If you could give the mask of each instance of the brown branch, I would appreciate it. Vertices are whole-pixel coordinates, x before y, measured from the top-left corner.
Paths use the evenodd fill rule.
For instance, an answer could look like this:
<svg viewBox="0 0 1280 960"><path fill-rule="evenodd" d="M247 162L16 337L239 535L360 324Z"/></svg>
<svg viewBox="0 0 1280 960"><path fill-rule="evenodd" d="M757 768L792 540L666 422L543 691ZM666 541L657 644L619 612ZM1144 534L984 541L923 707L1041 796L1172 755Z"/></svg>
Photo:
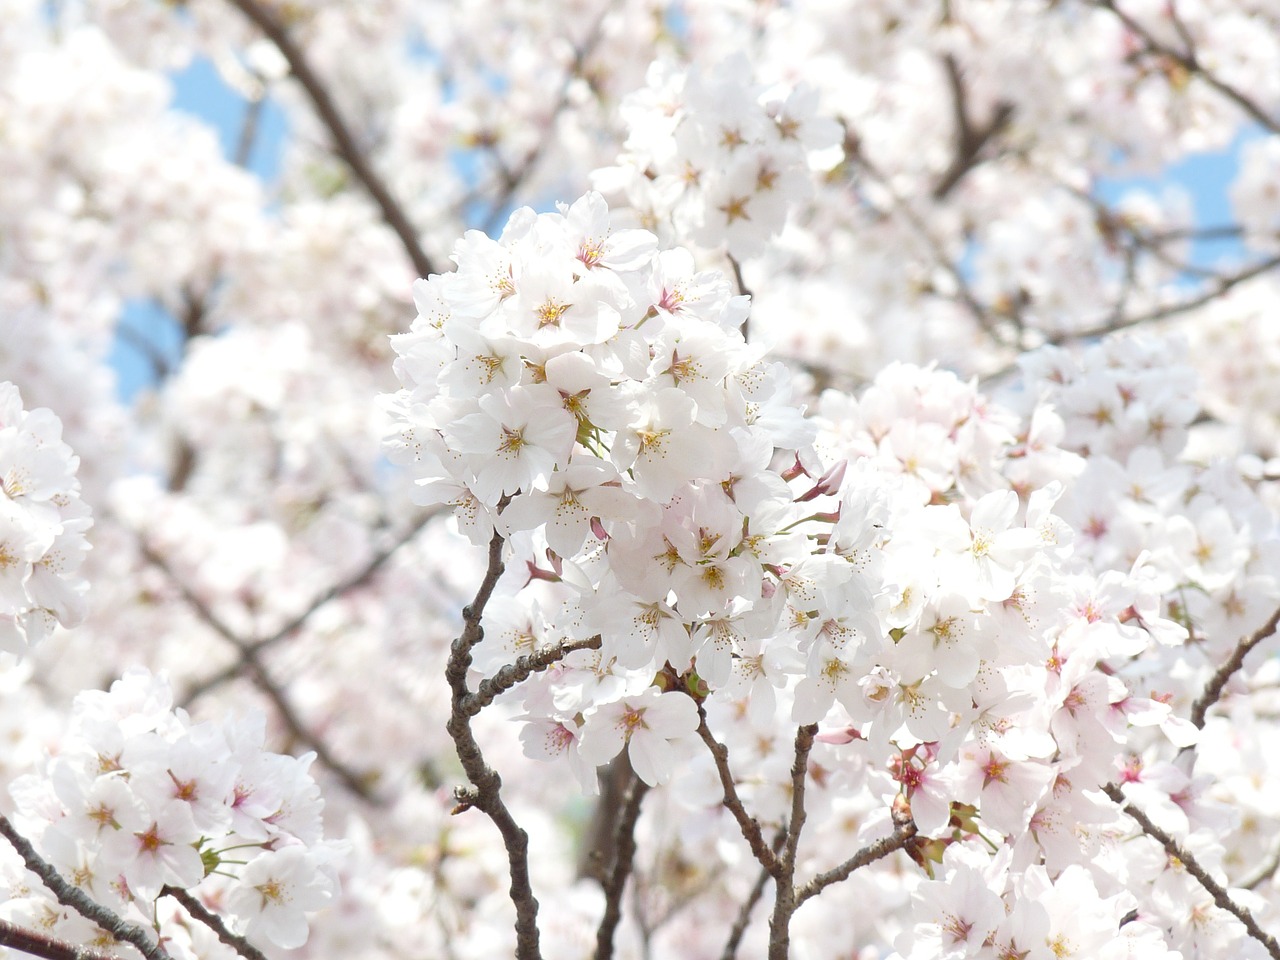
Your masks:
<svg viewBox="0 0 1280 960"><path fill-rule="evenodd" d="M949 52L942 58L951 94L955 129L955 148L952 161L933 190L934 201L942 201L976 165L979 155L988 142L1006 127L1014 114L1014 105L1004 101L998 102L989 122L976 128L968 112L967 95L958 62Z"/></svg>
<svg viewBox="0 0 1280 960"><path fill-rule="evenodd" d="M116 954L103 953L78 944L52 937L46 934L21 927L7 921L0 920L0 946L9 947L22 953L53 960L124 960Z"/></svg>
<svg viewBox="0 0 1280 960"><path fill-rule="evenodd" d="M916 826L910 818L899 819L895 816L894 830L892 834L870 844L836 867L815 876L797 890L796 899L798 906L831 885L845 880L855 871L887 856L897 850L909 847L918 833Z"/></svg>
<svg viewBox="0 0 1280 960"><path fill-rule="evenodd" d="M818 727L816 723L797 728L795 740L795 753L791 774L792 796L791 813L779 862L779 871L776 877L775 902L769 925L768 960L789 960L789 925L795 910L799 906L794 885L794 877L799 839L807 816L805 804L806 781L808 772L808 759Z"/></svg>
<svg viewBox="0 0 1280 960"><path fill-rule="evenodd" d="M139 950L147 960L171 960L169 955L144 927L127 921L113 911L91 899L84 891L66 881L53 866L41 858L29 841L18 832L7 818L0 814L0 832L20 855L28 868L39 876L44 884L60 902L98 925L118 940L131 944Z"/></svg>
<svg viewBox="0 0 1280 960"><path fill-rule="evenodd" d="M238 136L234 157L234 162L241 167L247 167L255 145L265 102L265 95L261 95L246 100L245 113Z"/></svg>
<svg viewBox="0 0 1280 960"><path fill-rule="evenodd" d="M1222 664L1209 681L1200 697L1193 704L1190 717L1191 722L1198 728L1203 728L1208 709L1218 701L1227 682L1242 667L1245 657L1259 644L1275 634L1280 621L1280 609L1277 609L1263 626L1252 635L1238 643L1227 661Z"/></svg>
<svg viewBox="0 0 1280 960"><path fill-rule="evenodd" d="M762 897L764 889L771 876L769 871L762 868L758 874L756 880L739 910L721 955L721 960L735 960L742 939L750 923L751 915L756 905ZM771 848L775 855L781 850L788 831L781 829L776 834Z"/></svg>
<svg viewBox="0 0 1280 960"><path fill-rule="evenodd" d="M1008 338L999 330L999 319L976 298L964 273L947 253L942 244L933 234L925 221L893 187L890 178L879 170L858 146L860 142L854 132L846 127L845 155L855 162L885 190L893 201L893 206L889 213L899 215L927 247L936 265L948 273L956 287L956 295L959 301L968 311L980 328L998 346L1009 346ZM1023 323L1015 311L1009 318L1020 328Z"/></svg>
<svg viewBox="0 0 1280 960"><path fill-rule="evenodd" d="M602 36L601 27L609 7L607 3L581 45L574 49L572 60L560 83L556 100L546 120L547 135L539 137L514 168L508 168L502 161L496 150L494 152L500 170L500 189L489 205L489 211L481 227L485 233L493 233L497 227L499 218L505 214L516 192L529 176L542 157L550 143L555 141L552 128L556 120L568 105L572 81L580 75L586 59L598 45Z"/></svg>
<svg viewBox="0 0 1280 960"><path fill-rule="evenodd" d="M455 795L458 800L455 814L475 806L489 816L501 834L508 856L510 875L509 895L516 911L516 960L541 960L537 919L538 904L531 887L528 858L528 835L515 821L501 796L501 777L486 761L471 728L467 705L471 696L467 688L467 674L472 662L472 649L483 640L482 621L484 610L504 570L502 555L504 540L496 530L490 541L486 573L472 602L463 609L463 630L452 644L445 675L451 690L451 713L447 726L460 762L472 786L456 788ZM510 500L504 496L498 506L499 513Z"/></svg>
<svg viewBox="0 0 1280 960"><path fill-rule="evenodd" d="M1275 875L1280 868L1280 845L1276 845L1266 860L1255 870L1253 874L1241 880L1238 886L1244 889L1253 890Z"/></svg>
<svg viewBox="0 0 1280 960"><path fill-rule="evenodd" d="M426 277L438 270L421 246L417 233L403 209L392 196L388 188L373 168L338 109L326 85L313 70L299 47L276 15L255 0L227 0L262 31L278 49L289 65L292 73L309 97L320 119L331 135L336 151L363 185L380 210L384 219L396 234L419 276Z"/></svg>
<svg viewBox="0 0 1280 960"><path fill-rule="evenodd" d="M235 643L242 645L248 654L255 655L280 642L301 628L311 616L327 603L367 584L395 553L414 538L431 520L443 513L446 508L442 507L425 511L390 543L371 557L362 568L349 577L334 584L313 598L305 608L269 635L251 640L236 637ZM237 677L246 669L247 665L243 657L234 664L190 687L183 697L177 698L180 704L186 705L218 686Z"/></svg>
<svg viewBox="0 0 1280 960"><path fill-rule="evenodd" d="M730 263L739 295L747 296L754 303L752 292L746 285L744 281L740 263L730 252L726 254ZM747 315L744 319L740 329L745 341L749 341L750 323L750 303Z"/></svg>
<svg viewBox="0 0 1280 960"><path fill-rule="evenodd" d="M257 688L271 701L284 725L295 739L314 751L321 764L328 769L352 792L366 801L376 804L383 802L372 792L366 779L337 759L319 735L309 730L298 715L284 693L268 672L259 652L250 648L219 616L178 577L165 560L143 543L140 548L143 556L166 575L187 604L203 621L232 645L239 653L244 669L248 670Z"/></svg>
<svg viewBox="0 0 1280 960"><path fill-rule="evenodd" d="M636 847L635 830L639 817L642 800L649 787L632 771L631 780L624 800L622 813L617 823L612 844L614 852L612 868L604 885L605 901L605 910L598 929L595 960L612 960L614 949L614 936L622 915L622 895L632 868Z"/></svg>
<svg viewBox="0 0 1280 960"><path fill-rule="evenodd" d="M600 634L584 640L567 641L519 658L514 663L505 665L492 677L482 681L476 691L468 695L462 707L466 716L473 717L490 704L501 694L513 688L534 673L542 671L559 662L568 654L578 650L599 649L602 642Z"/></svg>
<svg viewBox="0 0 1280 960"><path fill-rule="evenodd" d="M1046 338L1046 342L1053 345L1060 345L1070 341L1095 338L1144 324L1171 318L1198 308L1218 298L1236 286L1267 272L1280 267L1280 255L1276 255L1220 279L1211 289L1193 297L1131 317L1116 319L1091 328L1067 332Z"/></svg>
<svg viewBox="0 0 1280 960"><path fill-rule="evenodd" d="M1191 74L1197 76L1213 89L1231 101L1255 121L1273 133L1280 134L1280 121L1266 113L1257 103L1233 86L1220 79L1200 62L1184 26L1175 14L1173 21L1187 47L1186 51L1179 51L1158 41L1146 28L1132 17L1119 9L1113 0L1092 0L1094 5L1111 12L1123 23L1128 30L1143 41L1147 51L1173 61Z"/></svg>
<svg viewBox="0 0 1280 960"><path fill-rule="evenodd" d="M738 823L741 832L757 861L774 878L781 876L781 867L779 859L764 839L758 822L747 813L737 792L733 776L728 764L728 749L714 738L706 722L706 715L702 705L698 703L699 721L698 733L712 754L723 790L722 804L732 813Z"/></svg>
<svg viewBox="0 0 1280 960"><path fill-rule="evenodd" d="M192 917L213 931L221 942L230 947L247 960L267 960L264 954L244 938L231 932L218 915L209 910L192 894L187 890L166 885L161 890L161 895L171 897L181 904Z"/></svg>
<svg viewBox="0 0 1280 960"><path fill-rule="evenodd" d="M1244 925L1250 936L1263 945L1273 960L1280 960L1280 941L1263 931L1249 911L1232 900L1225 888L1215 880L1198 862L1193 855L1184 849L1174 838L1154 824L1141 809L1128 802L1119 787L1109 783L1102 787L1103 792L1140 826L1143 832L1161 844L1169 857L1176 859L1184 870L1197 880L1211 896L1218 907L1232 915Z"/></svg>

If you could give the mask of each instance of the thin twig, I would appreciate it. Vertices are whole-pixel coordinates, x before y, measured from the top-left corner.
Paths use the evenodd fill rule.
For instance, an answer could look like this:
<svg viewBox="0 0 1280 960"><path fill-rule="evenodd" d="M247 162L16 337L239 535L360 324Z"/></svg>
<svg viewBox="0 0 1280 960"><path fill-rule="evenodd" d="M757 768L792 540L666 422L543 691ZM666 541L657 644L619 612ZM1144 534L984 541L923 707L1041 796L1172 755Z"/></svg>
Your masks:
<svg viewBox="0 0 1280 960"><path fill-rule="evenodd" d="M496 530L490 541L486 572L473 600L463 611L463 630L452 644L446 670L446 677L451 689L451 712L447 727L460 762L472 786L459 788L454 792L458 802L455 814L474 807L484 812L500 831L508 856L510 875L509 895L516 911L516 960L541 960L537 919L538 903L533 894L529 872L527 833L518 825L501 797L501 777L486 761L472 730L466 708L471 695L467 688L467 674L472 662L472 648L483 640L482 618L486 606L505 568L502 559L504 539ZM498 506L499 513L509 500L504 496Z"/></svg>
<svg viewBox="0 0 1280 960"><path fill-rule="evenodd" d="M167 952L143 926L126 921L113 911L91 899L87 894L64 879L53 866L41 858L29 841L18 832L7 818L0 814L0 832L19 854L29 869L36 874L59 901L100 926L118 940L132 944L149 960L172 960Z"/></svg>
<svg viewBox="0 0 1280 960"><path fill-rule="evenodd" d="M256 97L249 98L246 102L245 114L241 126L234 155L235 164L243 168L247 167L255 145L265 104L265 93Z"/></svg>
<svg viewBox="0 0 1280 960"><path fill-rule="evenodd" d="M468 696L462 707L463 712L469 717L473 717L490 704L501 694L513 688L534 673L542 671L559 662L568 654L579 650L600 648L602 641L600 634L583 640L564 642L518 658L515 663L505 665L492 677L482 681L476 691Z"/></svg>
<svg viewBox="0 0 1280 960"><path fill-rule="evenodd" d="M419 276L426 277L438 271L420 244L416 229L412 226L406 214L368 160L339 111L326 85L313 70L299 47L276 15L254 0L228 0L261 30L274 44L288 63L292 73L309 97L320 119L331 135L336 151L363 185L380 210L384 219L398 237Z"/></svg>
<svg viewBox="0 0 1280 960"><path fill-rule="evenodd" d="M1114 0L1093 0L1094 5L1111 12L1123 23L1128 30L1142 40L1148 52L1170 59L1193 75L1197 76L1209 86L1234 103L1250 117L1271 132L1280 134L1280 122L1265 111L1255 102L1235 87L1222 80L1200 62L1184 26L1175 15L1173 19L1187 47L1186 51L1179 51L1158 41L1146 28L1132 17L1118 8Z"/></svg>
<svg viewBox="0 0 1280 960"><path fill-rule="evenodd" d="M1247 654L1263 641L1275 634L1280 621L1280 609L1277 609L1263 626L1248 638L1238 643L1229 658L1219 668L1212 677L1201 695L1192 706L1190 720L1198 728L1203 728L1208 709L1218 701L1227 682L1240 669Z"/></svg>
<svg viewBox="0 0 1280 960"><path fill-rule="evenodd" d="M248 670L257 688L273 703L280 718L292 736L315 752L317 759L328 769L352 792L368 802L376 804L382 802L372 791L365 777L348 767L334 756L320 736L307 728L280 687L269 674L259 652L250 648L171 568L165 560L144 543L140 546L142 554L150 563L165 573L189 607L209 626L236 648L244 669Z"/></svg>
<svg viewBox="0 0 1280 960"><path fill-rule="evenodd" d="M747 897L740 907L721 955L721 960L736 960L736 955L742 939L750 923L752 912L762 896L765 887L771 876L770 872L762 867ZM772 845L772 849L775 855L781 850L788 831L784 828L776 832Z"/></svg>
<svg viewBox="0 0 1280 960"><path fill-rule="evenodd" d="M538 138L514 168L505 167L495 149L500 171L500 189L489 205L489 211L482 225L484 233L493 233L510 205L515 193L529 176L542 157L549 145L558 139L550 134ZM556 100L545 122L545 127L549 132L568 103L573 80L580 75L586 59L598 44L602 36L601 26L610 6L606 3L603 11L597 18L582 44L574 49L572 60L559 85Z"/></svg>
<svg viewBox="0 0 1280 960"><path fill-rule="evenodd" d="M776 878L780 876L781 870L779 859L764 839L758 822L747 813L737 792L732 773L728 765L728 749L714 738L706 722L706 716L702 705L698 703L699 719L698 733L712 754L723 790L723 804L733 815L737 821L741 832L756 859L769 874Z"/></svg>
<svg viewBox="0 0 1280 960"><path fill-rule="evenodd" d="M917 828L910 819L896 823L892 834L868 845L836 867L815 876L797 890L796 899L798 906L819 893L827 887L846 879L854 872L898 850L908 847L916 836Z"/></svg>
<svg viewBox="0 0 1280 960"><path fill-rule="evenodd" d="M1009 346L1008 339L999 328L999 319L979 301L970 286L969 279L947 252L924 220L892 185L891 178L881 172L858 146L859 140L851 130L846 130L845 155L855 162L888 193L894 204L889 213L899 215L927 247L935 263L950 276L956 287L956 295L981 329L998 346ZM1010 318L1020 327L1022 321L1015 311Z"/></svg>
<svg viewBox="0 0 1280 960"><path fill-rule="evenodd" d="M631 873L636 847L635 829L638 821L643 798L650 787L632 771L629 786L625 796L622 813L617 823L613 841L614 857L612 867L604 885L605 909L597 933L595 960L612 960L614 949L614 936L622 915L622 897L627 880Z"/></svg>
<svg viewBox="0 0 1280 960"><path fill-rule="evenodd" d="M166 885L161 890L161 895L168 896L180 903L192 917L213 931L221 942L230 947L247 960L267 960L266 956L243 937L232 933L226 926L220 917L209 910L193 895L187 890Z"/></svg>
<svg viewBox="0 0 1280 960"><path fill-rule="evenodd" d="M1170 835L1155 825L1143 811L1128 801L1118 785L1108 783L1102 787L1103 792L1140 826L1143 832L1161 844L1169 856L1177 860L1183 870L1195 878L1212 897L1215 905L1234 916L1244 925L1250 936L1263 945L1273 960L1280 960L1280 941L1263 931L1249 911L1232 900L1225 888L1220 884L1202 867L1191 853L1187 851Z"/></svg>
<svg viewBox="0 0 1280 960"><path fill-rule="evenodd" d="M745 341L749 341L750 325L750 307L755 303L751 291L745 284L740 263L730 252L726 254L731 267L739 295L747 296L752 302L748 307L748 312L743 321L740 330Z"/></svg>
<svg viewBox="0 0 1280 960"><path fill-rule="evenodd" d="M264 637L248 640L237 637L235 642L251 654L259 654L299 630L314 613L329 602L365 585L401 548L412 540L430 521L444 512L448 508L440 507L425 511L390 543L371 557L361 569L316 595L304 609L272 633ZM247 666L242 658L234 664L190 687L177 702L187 705L212 689L240 675Z"/></svg>

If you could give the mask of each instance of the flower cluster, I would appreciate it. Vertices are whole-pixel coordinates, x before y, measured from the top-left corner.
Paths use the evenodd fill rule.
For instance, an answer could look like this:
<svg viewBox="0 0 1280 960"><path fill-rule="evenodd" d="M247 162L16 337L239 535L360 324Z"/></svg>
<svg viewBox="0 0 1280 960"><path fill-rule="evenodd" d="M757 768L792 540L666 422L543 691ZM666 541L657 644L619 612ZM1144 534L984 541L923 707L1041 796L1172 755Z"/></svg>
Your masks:
<svg viewBox="0 0 1280 960"><path fill-rule="evenodd" d="M839 125L817 113L817 93L805 87L765 90L754 82L748 60L739 54L705 74L678 69L667 62L655 62L648 71L646 87L627 97L620 109L629 134L617 166L595 171L595 186L610 196L624 196L646 226L710 249L724 245L739 259L760 253L769 239L782 231L789 208L813 192L809 169L828 170L841 159Z"/></svg>
<svg viewBox="0 0 1280 960"><path fill-rule="evenodd" d="M791 403L786 369L763 361L736 330L746 307L719 275L697 273L684 250L658 252L656 238L641 230L612 231L605 202L593 193L558 213L516 212L498 242L473 232L456 248L457 273L429 278L416 291L420 312L411 333L396 338L397 370L406 388L391 401L396 420L393 455L413 463L424 501L455 504L464 530L483 543L493 531L525 537L529 575L581 587L557 622L576 625L579 640L599 633L603 647L587 657L626 674L603 700L585 693L571 710L565 700L558 718L617 704L599 715L599 727L610 731L588 755L605 760L621 747L617 729L639 750L647 707L620 698L641 695L663 664L697 662L699 673L717 686L728 682L737 636L746 637L739 619L782 610L761 594L765 566L778 562L792 516L787 482L767 471L778 449L798 450L812 433ZM697 724L679 695L674 712L685 735Z"/></svg>
<svg viewBox="0 0 1280 960"><path fill-rule="evenodd" d="M951 373L897 363L857 397L828 391L805 420L782 370L764 364L734 329L742 309L719 276L674 272L689 257L636 230L611 231L603 200L593 194L554 214L515 213L499 241L472 233L456 248L457 273L420 284L414 330L396 340L403 391L393 398L392 453L413 465L423 500L452 503L475 542L501 536L512 576L490 604L472 666L489 678L528 653L555 661L507 696L525 724L521 739L528 757L564 761L589 793L599 768L625 750L631 769L648 784L668 783L693 835L715 837L716 810L705 805L712 759L696 740L715 737L744 770L736 790L760 823L781 827L789 815L790 754L780 729L813 724L821 778L805 802L810 823L837 824L848 807L836 784L897 798L955 890L953 899L922 890L923 919L897 940L904 956L929 956L939 940L981 932L971 945L1045 943L1112 934L1132 903L1115 876L1146 892L1166 882L1140 858L1102 867L1101 839L1123 836L1123 821L1099 789L1117 779L1159 817L1195 802L1181 829L1212 821L1222 810L1171 757L1200 735L1178 712L1204 670L1200 649L1221 654L1260 623L1277 598L1274 521L1226 465L1200 468L1181 461L1195 409L1195 380L1176 341L1116 337L1075 356L1049 348L1023 360L1024 381L1006 408ZM1116 953L1184 942L1158 910L1148 924L1127 924ZM1111 923L1068 932L1055 906L1085 898ZM824 850L802 850L805 870L830 869ZM1256 587L1256 604L1241 595L1239 583Z"/></svg>
<svg viewBox="0 0 1280 960"><path fill-rule="evenodd" d="M89 546L83 534L91 525L88 507L81 501L77 475L78 459L61 439L61 423L49 409L24 410L17 387L7 382L0 384L0 650L20 654L50 633L58 623L70 627L83 619L86 584L77 574Z"/></svg>
<svg viewBox="0 0 1280 960"><path fill-rule="evenodd" d="M266 751L262 717L194 724L182 710L174 711L167 682L137 669L112 685L109 692L85 691L76 697L70 729L42 774L22 777L11 787L23 831L58 870L96 901L123 915L135 910L150 922L159 922L158 900L167 888L190 890L219 910L252 940L297 947L307 939L307 913L326 904L337 890L330 863L335 847L322 839L320 794L308 771L314 754L296 758ZM14 893L4 906L9 918L77 942L102 938L103 933L85 929L86 921L58 904L33 877L11 872L8 879Z"/></svg>

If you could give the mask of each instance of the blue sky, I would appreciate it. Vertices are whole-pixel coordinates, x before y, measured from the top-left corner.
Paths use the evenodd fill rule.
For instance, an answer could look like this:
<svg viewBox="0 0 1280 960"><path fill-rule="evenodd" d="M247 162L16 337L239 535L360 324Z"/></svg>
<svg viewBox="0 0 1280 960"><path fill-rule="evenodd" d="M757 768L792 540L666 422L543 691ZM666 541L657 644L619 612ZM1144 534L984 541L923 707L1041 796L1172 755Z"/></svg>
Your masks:
<svg viewBox="0 0 1280 960"><path fill-rule="evenodd" d="M202 58L196 60L186 69L172 76L175 108L200 116L218 131L224 155L230 158L235 156L249 105L240 95L224 83L211 63ZM181 329L169 314L150 301L136 300L126 306L120 325L150 343L160 354L169 359L178 359L182 344ZM269 183L278 172L287 129L283 110L267 99L258 118L255 138L248 159L247 167ZM154 371L146 355L130 342L134 338L128 333L117 336L110 360L116 371L119 394L127 402L141 389L154 383Z"/></svg>
<svg viewBox="0 0 1280 960"><path fill-rule="evenodd" d="M1132 189L1159 192L1170 184L1185 188L1193 198L1197 225L1206 226L1227 225L1234 219L1227 192L1237 168L1240 146L1258 132L1245 132L1226 151L1193 155L1169 167L1161 177L1138 177L1110 180L1099 185L1099 195L1111 204ZM154 383L154 371L145 354L129 341L141 336L166 358L178 358L182 340L179 326L166 312L147 300L128 303L120 324L132 333L118 336L110 359L117 373L120 397L129 402L139 390ZM175 107L201 117L217 129L226 157L235 157L248 106L240 95L225 84L209 61L199 58L186 69L172 76ZM264 103L247 167L270 183L277 175L287 130L284 113L270 99ZM1224 258L1236 256L1243 250L1237 240L1196 243L1191 256L1196 266L1211 266Z"/></svg>

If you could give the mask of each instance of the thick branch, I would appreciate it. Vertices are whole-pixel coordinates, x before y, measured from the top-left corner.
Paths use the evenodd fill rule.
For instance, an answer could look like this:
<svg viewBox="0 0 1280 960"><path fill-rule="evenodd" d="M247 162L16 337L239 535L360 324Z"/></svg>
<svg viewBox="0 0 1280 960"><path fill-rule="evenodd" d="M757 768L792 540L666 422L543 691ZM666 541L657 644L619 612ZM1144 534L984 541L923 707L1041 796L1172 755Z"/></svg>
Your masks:
<svg viewBox="0 0 1280 960"><path fill-rule="evenodd" d="M177 900L192 917L213 931L221 942L230 947L247 960L267 960L264 954L244 938L231 932L225 925L220 917L209 910L193 895L187 890L166 885L160 893Z"/></svg>
<svg viewBox="0 0 1280 960"><path fill-rule="evenodd" d="M1275 634L1280 621L1280 609L1277 609L1263 626L1251 636L1237 644L1230 658L1222 664L1212 677L1201 695L1192 706L1190 720L1198 728L1203 728L1207 711L1217 701L1230 678L1240 669L1247 654L1263 641Z"/></svg>
<svg viewBox="0 0 1280 960"><path fill-rule="evenodd" d="M375 172L338 109L325 84L312 69L301 50L275 15L255 0L228 0L261 30L275 45L288 63L292 73L307 94L324 126L329 130L336 150L379 207L384 219L397 235L420 277L425 277L438 271L420 244L416 230L379 175Z"/></svg>
<svg viewBox="0 0 1280 960"><path fill-rule="evenodd" d="M170 956L159 943L152 940L152 934L141 926L127 921L111 910L89 898L86 893L65 880L52 865L41 858L29 841L18 832L7 818L0 814L0 831L22 858L29 869L36 874L59 901L100 926L118 940L132 944L149 960L171 960Z"/></svg>
<svg viewBox="0 0 1280 960"><path fill-rule="evenodd" d="M1273 960L1280 960L1280 941L1263 931L1249 911L1232 900L1226 889L1213 878L1198 862L1193 855L1180 846L1174 838L1154 824L1143 811L1127 801L1121 789L1113 784L1105 784L1102 789L1130 817L1138 823L1144 833L1159 842L1171 858L1175 858L1186 872L1193 876L1211 896L1218 907L1234 916L1244 925L1250 936L1263 945Z"/></svg>
<svg viewBox="0 0 1280 960"><path fill-rule="evenodd" d="M614 949L614 936L622 915L622 895L631 872L636 849L635 828L639 817L642 800L649 787L632 772L621 815L616 826L613 845L614 861L604 887L606 907L597 932L596 960L612 960Z"/></svg>
<svg viewBox="0 0 1280 960"><path fill-rule="evenodd" d="M483 638L482 617L486 606L504 570L502 555L504 540L496 531L490 541L486 573L472 603L463 609L464 628L452 645L446 671L451 691L451 715L446 726L472 788L458 788L456 814L474 806L487 814L501 833L508 856L511 880L509 894L516 911L516 960L541 960L537 919L538 903L533 894L529 873L527 833L517 824L500 795L501 777L486 762L472 731L467 706L472 695L467 688L467 674L472 662L472 650ZM508 502L505 496L499 505L499 512Z"/></svg>
<svg viewBox="0 0 1280 960"><path fill-rule="evenodd" d="M782 874L779 859L765 842L758 822L747 813L737 792L732 773L728 765L728 749L716 740L707 725L705 712L699 703L699 721L698 733L712 754L723 790L723 804L734 816L744 837L757 861L776 879Z"/></svg>
<svg viewBox="0 0 1280 960"><path fill-rule="evenodd" d="M0 920L0 946L11 948L22 953L53 960L123 960L118 955L104 953Z"/></svg>

